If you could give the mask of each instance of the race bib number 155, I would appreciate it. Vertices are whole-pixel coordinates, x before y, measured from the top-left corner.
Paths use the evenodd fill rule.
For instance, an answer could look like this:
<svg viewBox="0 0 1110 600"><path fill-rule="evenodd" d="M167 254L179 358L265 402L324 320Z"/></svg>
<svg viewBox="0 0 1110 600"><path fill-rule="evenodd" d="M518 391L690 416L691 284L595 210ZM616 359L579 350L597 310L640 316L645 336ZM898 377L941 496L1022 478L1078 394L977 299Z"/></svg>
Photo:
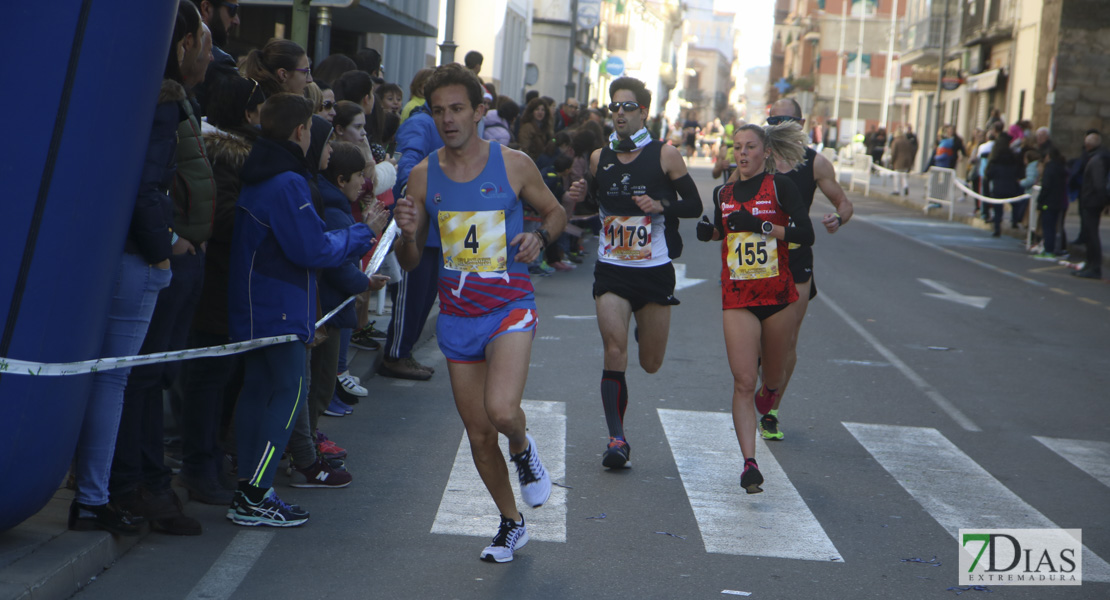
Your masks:
<svg viewBox="0 0 1110 600"><path fill-rule="evenodd" d="M731 280L750 280L774 277L778 276L777 240L773 238L763 239L762 234L750 232L728 233L727 239L728 249L727 259Z"/></svg>

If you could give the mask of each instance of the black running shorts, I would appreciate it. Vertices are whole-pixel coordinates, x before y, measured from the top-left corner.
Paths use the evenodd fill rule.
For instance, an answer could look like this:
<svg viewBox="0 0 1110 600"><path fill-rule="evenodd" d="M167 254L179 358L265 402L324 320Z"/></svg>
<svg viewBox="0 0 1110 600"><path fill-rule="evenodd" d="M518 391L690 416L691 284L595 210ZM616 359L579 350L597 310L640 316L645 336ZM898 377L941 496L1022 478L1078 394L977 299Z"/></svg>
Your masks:
<svg viewBox="0 0 1110 600"><path fill-rule="evenodd" d="M593 297L597 298L607 293L612 293L629 301L633 313L639 310L647 304L652 303L668 306L679 305L679 300L674 297L675 275L672 263L651 267L622 267L599 261L595 264L593 291Z"/></svg>

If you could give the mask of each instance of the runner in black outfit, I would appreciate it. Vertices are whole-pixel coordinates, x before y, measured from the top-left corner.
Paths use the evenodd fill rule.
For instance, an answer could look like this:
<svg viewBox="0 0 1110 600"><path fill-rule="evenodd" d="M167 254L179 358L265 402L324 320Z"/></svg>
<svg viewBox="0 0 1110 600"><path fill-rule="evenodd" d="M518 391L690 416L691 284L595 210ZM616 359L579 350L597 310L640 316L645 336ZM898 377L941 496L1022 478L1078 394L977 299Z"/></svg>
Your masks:
<svg viewBox="0 0 1110 600"><path fill-rule="evenodd" d="M674 297L675 275L671 260L680 256L683 244L677 230L678 217L696 218L702 211L700 194L676 148L651 139L644 123L652 97L640 80L624 77L614 80L609 89L615 130L607 145L590 156L591 191L599 202L602 225L593 289L599 329L605 346L601 390L604 411L610 438L601 464L608 468L626 467L630 453L623 431L623 417L629 400L625 377L630 316L635 315L641 368L652 374L662 366L669 332L670 307L679 303Z"/></svg>
<svg viewBox="0 0 1110 600"><path fill-rule="evenodd" d="M853 213L853 207L838 182L832 165L828 159L811 148L807 148L804 163L795 170L791 170L789 165L780 162L776 168L797 186L808 213L812 205L816 189L820 188L826 197L834 206L837 211L823 215L822 224L830 234L837 232L841 226L848 222ZM795 319L796 325L787 353L785 379L772 409L760 419L760 428L763 438L770 440L782 440L783 436L777 417L778 410L795 367L797 359L796 351L798 334L810 300L816 296L817 288L813 280L813 256L811 247L791 244L789 252L790 266L799 295L798 301L792 303L787 310ZM800 106L790 97L778 101L772 106L768 123L772 125L787 121L793 121L804 127Z"/></svg>

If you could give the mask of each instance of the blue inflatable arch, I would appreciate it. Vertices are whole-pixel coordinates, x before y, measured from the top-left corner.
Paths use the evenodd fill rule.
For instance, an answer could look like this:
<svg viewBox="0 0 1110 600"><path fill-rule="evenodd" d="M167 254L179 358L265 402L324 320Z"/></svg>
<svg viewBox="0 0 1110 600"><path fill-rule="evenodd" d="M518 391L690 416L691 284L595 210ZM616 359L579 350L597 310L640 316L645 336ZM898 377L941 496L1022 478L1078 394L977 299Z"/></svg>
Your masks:
<svg viewBox="0 0 1110 600"><path fill-rule="evenodd" d="M177 9L177 0L142 0L124 4L107 0L57 0L47 3L15 3L6 7L0 36L6 49L0 110L4 123L0 167L0 309L5 311L0 334L0 357L41 362L67 362L98 358L112 285L130 220ZM44 377L0 372L0 533L40 511L62 482L74 452L90 386L90 376Z"/></svg>

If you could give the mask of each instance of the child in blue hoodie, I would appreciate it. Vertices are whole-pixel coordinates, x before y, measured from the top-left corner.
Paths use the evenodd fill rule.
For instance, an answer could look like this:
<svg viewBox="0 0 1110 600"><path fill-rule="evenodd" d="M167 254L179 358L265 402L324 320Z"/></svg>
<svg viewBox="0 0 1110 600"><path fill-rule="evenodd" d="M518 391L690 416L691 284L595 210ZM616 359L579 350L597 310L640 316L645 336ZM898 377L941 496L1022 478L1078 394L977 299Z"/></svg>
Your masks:
<svg viewBox="0 0 1110 600"><path fill-rule="evenodd" d="M365 224L358 223L342 230L328 231L313 206L306 155L311 141L312 102L300 95L281 93L270 97L261 107L261 133L241 171L242 188L237 203L231 253L229 285L229 332L233 342L292 334L298 339L251 350L244 355L245 376L236 414L239 486L227 515L237 525L291 527L306 523L309 513L300 507L282 502L271 487L276 467L302 403L306 401L306 346L314 337L316 313L316 269L338 266L369 251L373 235Z"/></svg>

